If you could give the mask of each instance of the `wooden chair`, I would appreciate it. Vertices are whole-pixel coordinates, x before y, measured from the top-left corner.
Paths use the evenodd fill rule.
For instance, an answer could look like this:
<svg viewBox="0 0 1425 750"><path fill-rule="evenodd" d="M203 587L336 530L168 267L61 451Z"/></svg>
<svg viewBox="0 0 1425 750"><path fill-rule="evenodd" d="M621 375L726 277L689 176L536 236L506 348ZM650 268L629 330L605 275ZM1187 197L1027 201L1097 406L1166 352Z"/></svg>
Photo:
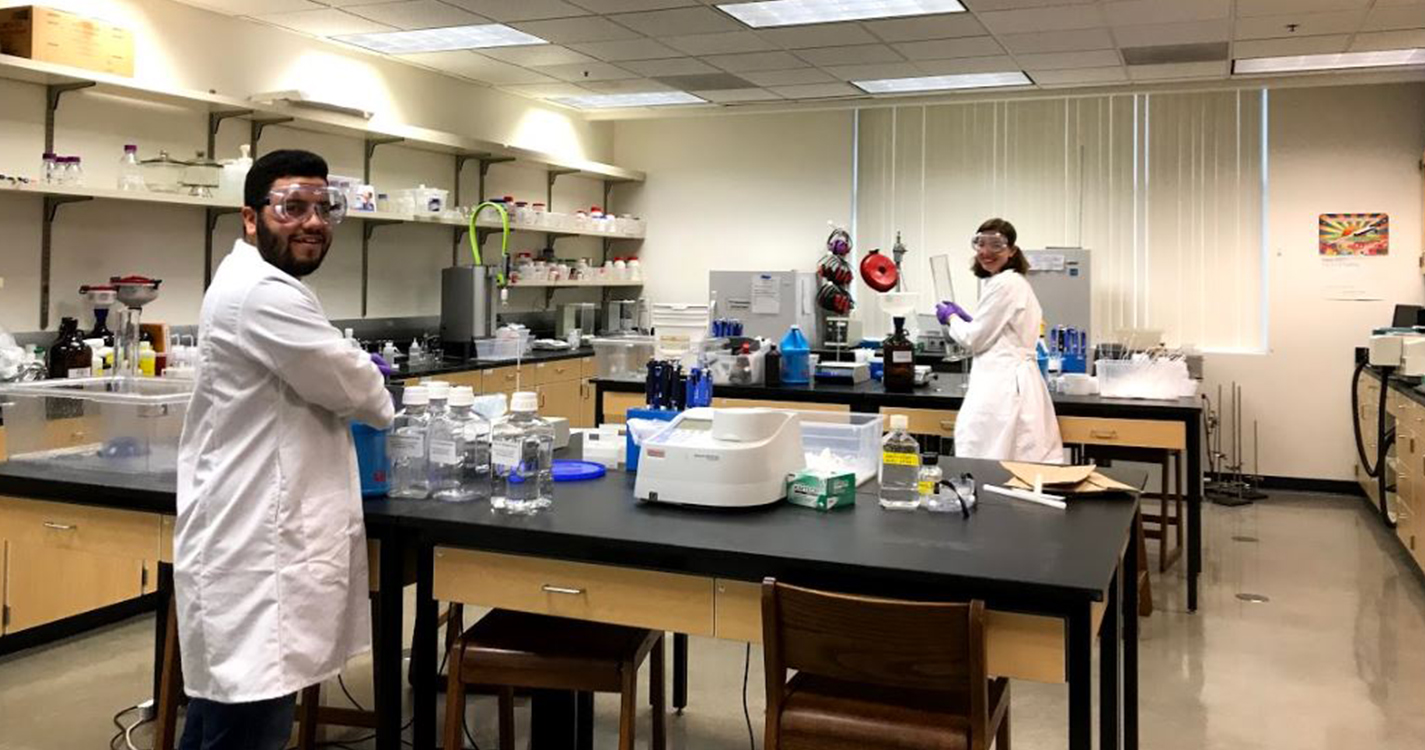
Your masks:
<svg viewBox="0 0 1425 750"><path fill-rule="evenodd" d="M1156 493L1143 492L1142 498L1156 498L1160 500L1160 513L1142 513L1146 538L1158 540L1158 568L1160 573L1165 572L1180 559L1184 546L1185 529L1184 496L1185 481L1184 472L1185 456L1181 451L1149 448L1089 445L1083 447L1083 457L1108 465L1114 460L1159 464L1160 470L1160 491ZM1169 544L1170 528L1173 544Z"/></svg>
<svg viewBox="0 0 1425 750"><path fill-rule="evenodd" d="M621 694L619 749L634 749L638 668L650 654L650 691L653 705L652 750L663 750L666 742L663 632L551 616L494 610L474 624L451 649L449 660L444 748L461 748L467 686L495 686L498 699L499 749L514 750L513 699L517 688L575 691L580 693L613 692Z"/></svg>
<svg viewBox="0 0 1425 750"><path fill-rule="evenodd" d="M983 602L961 604L912 602L827 593L785 585L770 578L764 580L762 602L767 706L765 750L926 750L1010 748L1010 693L1008 679L987 677ZM788 669L798 672L788 681Z"/></svg>

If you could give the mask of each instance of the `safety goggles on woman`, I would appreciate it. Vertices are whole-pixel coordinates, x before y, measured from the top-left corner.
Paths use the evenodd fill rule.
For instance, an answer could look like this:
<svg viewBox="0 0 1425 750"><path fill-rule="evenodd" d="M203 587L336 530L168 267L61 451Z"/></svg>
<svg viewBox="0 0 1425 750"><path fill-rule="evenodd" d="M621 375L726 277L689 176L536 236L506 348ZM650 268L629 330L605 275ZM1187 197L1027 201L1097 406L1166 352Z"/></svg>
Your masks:
<svg viewBox="0 0 1425 750"><path fill-rule="evenodd" d="M971 245L974 250L983 250L998 251L1006 249L1009 245L1005 237L998 233L981 233L973 236L971 240Z"/></svg>
<svg viewBox="0 0 1425 750"><path fill-rule="evenodd" d="M315 211L320 220L331 225L339 224L345 216L347 206L344 194L335 188L303 185L291 185L285 188L273 190L264 202L272 207L274 216L279 222L295 224L305 222Z"/></svg>

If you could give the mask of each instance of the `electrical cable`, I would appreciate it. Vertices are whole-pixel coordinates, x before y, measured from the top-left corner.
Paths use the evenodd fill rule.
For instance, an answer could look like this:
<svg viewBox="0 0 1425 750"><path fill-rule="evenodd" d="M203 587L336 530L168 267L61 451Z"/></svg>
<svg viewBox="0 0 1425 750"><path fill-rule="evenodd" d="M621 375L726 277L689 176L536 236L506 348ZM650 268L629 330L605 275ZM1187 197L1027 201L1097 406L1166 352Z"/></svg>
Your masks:
<svg viewBox="0 0 1425 750"><path fill-rule="evenodd" d="M744 664L744 672L742 690L742 703L749 739L749 745L751 750L756 750L755 738L752 725L748 703L747 689L750 670L750 653L751 645L750 641L746 646Z"/></svg>
<svg viewBox="0 0 1425 750"><path fill-rule="evenodd" d="M122 738L128 750L140 750L132 744L132 732L138 727L146 723L153 721L152 717L142 717L130 725L125 725L119 720L122 716L133 711L143 708L142 704L136 704L117 713L110 719L118 731L109 742L110 750L118 750L117 742Z"/></svg>
<svg viewBox="0 0 1425 750"><path fill-rule="evenodd" d="M1381 385L1377 408L1377 419L1376 423L1377 439L1376 461L1373 469L1367 462L1362 437L1359 417L1353 417L1353 427L1358 455L1368 476L1377 479L1379 513L1387 528L1394 529L1398 523L1392 516L1389 506L1389 489L1386 476L1386 455L1390 446L1394 441L1394 431L1386 429L1385 423L1390 377L1395 368L1390 366L1380 366ZM1361 374L1368 366L1366 360L1358 363L1352 377L1351 392L1353 415L1360 414L1358 385Z"/></svg>
<svg viewBox="0 0 1425 750"><path fill-rule="evenodd" d="M340 688L348 700L356 709L364 712L366 710L361 703L356 700L346 686L342 675L338 673L338 682Z"/></svg>

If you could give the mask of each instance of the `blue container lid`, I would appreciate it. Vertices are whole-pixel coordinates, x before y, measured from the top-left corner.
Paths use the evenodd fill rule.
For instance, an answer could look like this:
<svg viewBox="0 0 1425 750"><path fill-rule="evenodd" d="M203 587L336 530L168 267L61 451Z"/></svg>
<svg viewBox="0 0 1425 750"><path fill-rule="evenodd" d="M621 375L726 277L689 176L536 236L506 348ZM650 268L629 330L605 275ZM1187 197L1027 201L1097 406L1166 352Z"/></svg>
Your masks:
<svg viewBox="0 0 1425 750"><path fill-rule="evenodd" d="M607 468L601 464L587 461L560 459L556 459L553 463L552 469L553 481L558 482L564 482L583 481L595 479L605 476Z"/></svg>

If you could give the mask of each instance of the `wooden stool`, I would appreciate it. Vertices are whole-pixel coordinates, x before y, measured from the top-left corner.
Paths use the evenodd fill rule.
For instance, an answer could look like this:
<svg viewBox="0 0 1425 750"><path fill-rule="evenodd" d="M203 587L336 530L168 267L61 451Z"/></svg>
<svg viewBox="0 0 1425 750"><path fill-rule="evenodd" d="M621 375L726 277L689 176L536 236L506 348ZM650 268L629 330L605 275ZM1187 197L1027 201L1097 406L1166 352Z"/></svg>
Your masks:
<svg viewBox="0 0 1425 750"><path fill-rule="evenodd" d="M444 748L461 748L467 685L497 686L500 750L514 750L513 702L515 688L525 688L589 692L616 692L621 694L619 749L630 750L634 748L638 667L650 655L650 690L653 706L652 750L663 750L666 741L663 632L557 617L495 610L473 625L450 650Z"/></svg>
<svg viewBox="0 0 1425 750"><path fill-rule="evenodd" d="M1182 451L1148 448L1088 445L1083 447L1082 458L1096 460L1108 465L1114 460L1159 464L1161 470L1160 493L1142 493L1143 498L1157 498L1161 500L1160 513L1142 513L1146 539L1158 540L1158 572L1165 572L1181 558L1184 545L1184 495L1185 479L1183 475L1185 459ZM1168 542L1170 526L1173 531L1174 544L1170 546Z"/></svg>

